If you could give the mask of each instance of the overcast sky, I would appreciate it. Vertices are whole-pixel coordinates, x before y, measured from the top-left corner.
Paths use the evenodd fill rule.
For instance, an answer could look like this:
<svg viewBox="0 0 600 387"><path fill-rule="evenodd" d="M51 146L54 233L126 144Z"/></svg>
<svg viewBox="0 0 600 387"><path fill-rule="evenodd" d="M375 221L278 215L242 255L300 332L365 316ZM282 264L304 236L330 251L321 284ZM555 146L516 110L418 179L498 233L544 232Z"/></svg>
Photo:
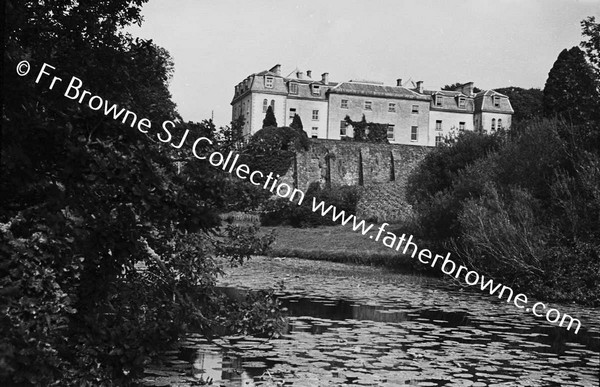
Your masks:
<svg viewBox="0 0 600 387"><path fill-rule="evenodd" d="M250 74L268 69L278 63L282 65L282 72L285 76L296 69L313 71L313 78L320 78L320 73L329 72L331 81L338 82L353 79L368 79L394 85L397 78L423 80L426 89L437 89L449 83L474 81L476 86L483 89L511 86L543 88L548 73L561 50L579 44L581 37L580 21L589 15L600 19L600 0L371 0L304 0L300 1L274 0L235 1L231 0L151 0L142 9L145 20L141 28L136 26L128 30L135 36L149 38L169 51L175 61L175 72L170 88L183 120L200 121L210 117L213 110L216 126L229 124L231 117L231 101L236 84Z"/></svg>

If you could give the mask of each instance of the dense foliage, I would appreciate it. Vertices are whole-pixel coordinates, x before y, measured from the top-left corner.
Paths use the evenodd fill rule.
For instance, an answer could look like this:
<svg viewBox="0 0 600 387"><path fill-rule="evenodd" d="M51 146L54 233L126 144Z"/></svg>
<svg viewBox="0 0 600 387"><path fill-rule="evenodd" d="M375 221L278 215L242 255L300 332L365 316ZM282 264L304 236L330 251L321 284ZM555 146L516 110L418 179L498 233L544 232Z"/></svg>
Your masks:
<svg viewBox="0 0 600 387"><path fill-rule="evenodd" d="M582 30L582 34L585 38L580 45L586 53L586 58L596 73L596 83L600 82L600 23L596 22L595 16L591 16L581 21Z"/></svg>
<svg viewBox="0 0 600 387"><path fill-rule="evenodd" d="M279 318L277 310L268 306L261 322L256 322L258 303L233 306L213 288L220 269L214 258L221 256L237 263L266 248L270 240L255 238L256 228L219 227L218 210L224 207L225 179L217 170L190 156L191 143L202 135L214 140L214 148L229 149L233 142L224 140L211 122L181 124L167 88L173 65L167 52L150 41L136 39L120 32L123 26L141 22L140 11L143 0L115 1L61 1L56 2L8 1L6 22L7 42L3 58L3 92L11 98L4 100L0 200L0 385L125 385L140 374L147 360L192 326L210 334L226 320L234 331L271 333ZM49 77L35 84L35 74L45 61L56 68L55 74L67 82L75 74L92 93L151 120L153 131L145 134L63 96L66 84L49 91ZM157 142L155 133L165 119L178 122L171 144ZM15 71L16 64L25 58L32 64L32 74L20 78ZM232 318L242 315L253 317L233 323ZM222 132L232 139L237 135L229 129ZM226 316L233 308L235 316Z"/></svg>
<svg viewBox="0 0 600 387"><path fill-rule="evenodd" d="M411 177L410 198L415 207L419 229L423 232L422 237L449 249L472 268L536 296L595 304L600 303L600 243L600 140L598 124L579 126L572 126L560 121L538 121L512 132L489 136L489 141L475 141L473 136L459 136L454 147L439 147L429 154L419 170ZM457 167L452 171L439 167L446 163Z"/></svg>
<svg viewBox="0 0 600 387"><path fill-rule="evenodd" d="M348 116L345 117L346 124L352 126L353 133L352 140L361 142L384 143L389 143L387 135L388 125L370 122L367 122L364 113L360 121L354 121Z"/></svg>
<svg viewBox="0 0 600 387"><path fill-rule="evenodd" d="M244 156L244 161L254 170L262 171L265 175L272 172L275 177L278 174L282 176L292 167L297 151L309 150L310 142L305 131L299 128L283 127L268 127L257 131L250 139L243 152Z"/></svg>
<svg viewBox="0 0 600 387"><path fill-rule="evenodd" d="M575 123L580 123L600 118L597 106L600 95L598 91L597 75L588 63L582 50L576 46L561 52L549 73L544 89L544 111L547 116L556 115Z"/></svg>
<svg viewBox="0 0 600 387"><path fill-rule="evenodd" d="M320 211L316 212L312 212L313 196L318 204L321 200L325 202L326 208L330 205L335 206L339 211L343 210L347 214L356 214L357 205L360 198L360 187L356 186L336 186L329 188L320 188L318 184L314 184L306 191L306 199L300 206L286 198L274 198L266 203L260 215L261 225L266 226L271 226L286 225L294 227L307 227L330 226L340 224L333 221L330 216L322 216Z"/></svg>

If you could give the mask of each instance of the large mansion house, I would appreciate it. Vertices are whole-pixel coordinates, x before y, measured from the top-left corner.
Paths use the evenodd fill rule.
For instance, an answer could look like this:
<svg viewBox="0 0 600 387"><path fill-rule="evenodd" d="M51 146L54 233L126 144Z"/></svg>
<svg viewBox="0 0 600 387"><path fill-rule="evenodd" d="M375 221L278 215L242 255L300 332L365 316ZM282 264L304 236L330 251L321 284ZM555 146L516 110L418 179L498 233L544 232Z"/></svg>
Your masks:
<svg viewBox="0 0 600 387"><path fill-rule="evenodd" d="M243 116L245 120L244 135L251 135L260 129L268 107L271 105L279 126L290 126L294 115L298 114L309 137L327 139L340 139L353 136L352 127L347 125L344 117L348 116L354 121L360 121L364 113L367 121L388 125L388 141L392 143L434 146L450 133L466 130L488 132L510 127L513 110L508 97L493 90L481 91L475 94L473 83L469 82L451 91L424 90L422 81L416 82L415 87L409 88L402 85L402 80L398 79L394 87L382 83L366 81L330 82L328 73L323 73L319 79L313 79L311 72L296 72L294 77L281 76L281 67L279 63L269 70L252 74L235 86L235 94L231 103L233 120Z"/></svg>

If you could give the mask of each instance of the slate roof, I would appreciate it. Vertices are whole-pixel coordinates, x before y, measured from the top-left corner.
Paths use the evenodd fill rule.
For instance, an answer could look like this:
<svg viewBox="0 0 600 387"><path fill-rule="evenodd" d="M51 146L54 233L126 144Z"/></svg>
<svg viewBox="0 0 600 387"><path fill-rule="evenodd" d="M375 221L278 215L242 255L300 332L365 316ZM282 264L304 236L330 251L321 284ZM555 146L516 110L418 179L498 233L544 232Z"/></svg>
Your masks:
<svg viewBox="0 0 600 387"><path fill-rule="evenodd" d="M351 82L342 82L328 91L331 93L343 94L360 95L378 97L413 99L429 100L429 97L423 95L404 87L396 86L389 86L380 84L357 82L349 81Z"/></svg>

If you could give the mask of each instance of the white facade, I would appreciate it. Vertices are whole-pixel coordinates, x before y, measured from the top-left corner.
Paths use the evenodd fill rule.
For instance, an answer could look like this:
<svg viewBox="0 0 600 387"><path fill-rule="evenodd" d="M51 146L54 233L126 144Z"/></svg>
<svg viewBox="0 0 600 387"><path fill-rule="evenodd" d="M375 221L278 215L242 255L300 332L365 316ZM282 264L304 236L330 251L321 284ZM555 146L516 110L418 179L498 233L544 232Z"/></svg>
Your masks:
<svg viewBox="0 0 600 387"><path fill-rule="evenodd" d="M297 71L293 77L282 77L280 64L269 70L250 75L236 86L232 106L232 120L243 116L245 120L244 135L250 136L262 128L267 107L272 106L278 126L289 126L296 114L300 117L305 132L311 138L338 139L353 136L352 128L344 125L345 116L349 116L354 121L361 121L363 114L367 121L388 126L388 141L392 143L434 146L440 143L446 137L464 130L488 132L510 127L513 110L508 97L492 90L475 93L472 81L460 86L454 90L436 91L423 90L422 82L417 82L417 88L410 89L402 86L401 80L397 80L396 86L389 86L379 82L353 81L338 83L329 82L329 73L322 74L320 79L313 79L310 70L305 73Z"/></svg>

